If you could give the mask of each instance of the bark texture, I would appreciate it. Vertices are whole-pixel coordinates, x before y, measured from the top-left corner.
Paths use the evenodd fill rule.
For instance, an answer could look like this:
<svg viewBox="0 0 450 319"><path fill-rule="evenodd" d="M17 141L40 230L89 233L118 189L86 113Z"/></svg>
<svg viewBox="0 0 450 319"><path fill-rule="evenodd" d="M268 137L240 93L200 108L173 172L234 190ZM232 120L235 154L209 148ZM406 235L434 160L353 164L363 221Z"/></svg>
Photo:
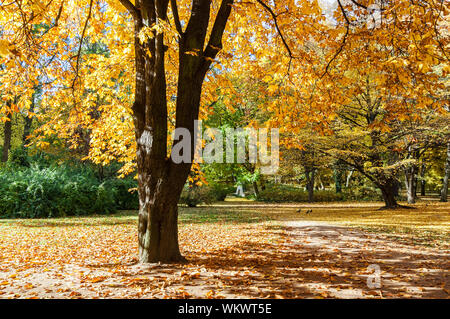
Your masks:
<svg viewBox="0 0 450 319"><path fill-rule="evenodd" d="M314 203L314 194L315 176L315 169L313 168L306 170L306 186L308 193L308 202L312 203L313 201Z"/></svg>
<svg viewBox="0 0 450 319"><path fill-rule="evenodd" d="M426 182L425 177L426 167L425 163L422 163L420 173L420 194L421 196L425 196L426 194Z"/></svg>

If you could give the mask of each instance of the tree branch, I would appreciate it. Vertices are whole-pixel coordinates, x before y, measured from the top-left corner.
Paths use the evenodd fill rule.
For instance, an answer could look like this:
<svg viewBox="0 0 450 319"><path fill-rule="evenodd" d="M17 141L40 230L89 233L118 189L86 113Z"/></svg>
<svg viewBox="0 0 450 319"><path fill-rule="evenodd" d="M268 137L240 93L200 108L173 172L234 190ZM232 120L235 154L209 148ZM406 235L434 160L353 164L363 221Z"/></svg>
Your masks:
<svg viewBox="0 0 450 319"><path fill-rule="evenodd" d="M289 67L290 68L291 61L294 57L290 48L286 41L285 37L284 36L279 27L277 20L277 16L270 7L261 0L257 0L258 3L262 5L265 10L268 11L274 21L276 29L288 53L290 58Z"/></svg>
<svg viewBox="0 0 450 319"><path fill-rule="evenodd" d="M175 25L177 30L181 37L183 34L183 32L179 16L178 11L176 0L170 0L171 7Z"/></svg>
<svg viewBox="0 0 450 319"><path fill-rule="evenodd" d="M359 7L363 8L367 10L368 7L359 3L359 2L354 1L356 0L351 0L352 3Z"/></svg>
<svg viewBox="0 0 450 319"><path fill-rule="evenodd" d="M204 56L209 58L214 59L217 54L222 48L222 38L226 25L228 19L231 12L231 7L234 1L235 0L223 0L220 7L212 29L208 44L204 52Z"/></svg>

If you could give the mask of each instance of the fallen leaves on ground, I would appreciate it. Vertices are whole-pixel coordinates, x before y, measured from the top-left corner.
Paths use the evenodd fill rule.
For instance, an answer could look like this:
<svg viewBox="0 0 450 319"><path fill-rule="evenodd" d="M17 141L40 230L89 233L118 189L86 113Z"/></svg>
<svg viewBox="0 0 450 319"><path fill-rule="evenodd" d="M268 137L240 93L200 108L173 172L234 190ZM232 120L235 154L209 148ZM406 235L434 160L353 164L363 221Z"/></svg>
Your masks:
<svg viewBox="0 0 450 319"><path fill-rule="evenodd" d="M0 223L0 298L241 298L387 298L432 297L448 298L449 281L448 276L448 251L398 243L385 236L367 233L356 229L304 221L270 221L265 218L256 218L255 211L246 215L249 208L243 208L236 219L229 211L215 211L214 221L192 217L208 213L209 207L183 212L180 227L180 244L183 253L189 260L188 264L166 265L155 264L141 265L137 263L137 240L136 217L128 215L42 220L11 220ZM371 289L367 287L368 267L372 263L381 267L382 288Z"/></svg>

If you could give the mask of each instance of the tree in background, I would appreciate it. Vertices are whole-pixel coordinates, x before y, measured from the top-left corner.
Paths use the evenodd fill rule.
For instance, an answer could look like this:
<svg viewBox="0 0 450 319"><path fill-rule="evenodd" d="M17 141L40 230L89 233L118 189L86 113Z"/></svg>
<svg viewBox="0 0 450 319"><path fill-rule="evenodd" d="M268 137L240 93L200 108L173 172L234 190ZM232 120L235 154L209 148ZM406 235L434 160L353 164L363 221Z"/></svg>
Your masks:
<svg viewBox="0 0 450 319"><path fill-rule="evenodd" d="M204 130L208 127L218 128L222 133L225 136L227 130L264 127L269 117L266 111L260 105L266 103L268 99L263 93L267 83L253 78L249 73L242 73L234 77L230 74L228 84L220 88L217 93L218 99L212 103L209 108L205 109L203 125ZM226 163L226 155L224 152L223 163L201 164L202 168L205 172L208 180L219 180L238 185L251 185L254 195L258 195L261 187L263 187L262 175L260 173L258 163L250 163L247 158L243 163ZM242 131L243 137L239 137L240 132L234 139L245 138L245 154L249 154L248 145L248 136ZM234 154L237 154L236 143L234 144ZM227 141L224 141L224 148L227 142Z"/></svg>
<svg viewBox="0 0 450 319"><path fill-rule="evenodd" d="M297 76L303 79L303 85L297 88L288 81L283 82L290 92L276 101L276 105L268 105L275 113L273 121L290 133L285 141L286 145L305 145L309 141L296 139L310 124L316 132L330 137L319 146L322 152L352 167L374 183L381 191L387 208L399 207L395 195L398 191L400 172L416 161L404 155L414 138L407 129L407 121L422 122L431 111L443 116L445 80L448 73L448 56L444 48L448 40L445 36L445 22L440 19L440 2L424 3L416 11L410 7L415 4L402 2L394 7L382 1L381 19L377 25L371 27L363 17L368 8L365 4L354 2L345 5L339 1L334 13L336 20L332 22L343 28L342 45L338 47L323 47L312 41L309 45L311 55L323 64L307 68ZM428 18L435 17L434 28L430 29L422 25L424 15Z"/></svg>

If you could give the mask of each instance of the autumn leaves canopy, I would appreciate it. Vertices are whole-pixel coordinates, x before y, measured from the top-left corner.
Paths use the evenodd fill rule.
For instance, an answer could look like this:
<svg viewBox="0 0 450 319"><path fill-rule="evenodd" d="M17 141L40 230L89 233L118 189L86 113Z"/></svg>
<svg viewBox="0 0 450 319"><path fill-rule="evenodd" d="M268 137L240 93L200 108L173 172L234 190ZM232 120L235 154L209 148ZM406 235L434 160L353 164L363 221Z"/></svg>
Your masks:
<svg viewBox="0 0 450 319"><path fill-rule="evenodd" d="M390 120L418 117L425 108L440 109L443 100L437 96L444 91L444 83L437 80L448 73L448 2L435 0L423 1L397 1L393 3L382 1L312 1L235 1L223 40L223 48L212 64L203 88L201 115L205 115L211 102L220 94L232 91L228 76L246 73L260 78L268 84L262 93L277 96L267 105L261 105L274 113L273 124L288 132L296 132L308 123L314 123L314 129L326 132L338 109L347 104L362 90L367 78L378 92L386 111L384 120L373 124L385 131ZM90 158L100 163L107 163L116 157L124 163L123 173L128 172L134 167L135 150L131 112L134 90L133 18L120 1L92 1L86 0L68 1L24 0L1 3L0 86L3 101L14 100L12 104L2 103L2 113L21 110L27 111L34 88L39 84L44 86L41 116L48 122L39 131L35 142L45 147L45 136L56 135L67 139L76 147L78 135L73 133L80 125L92 129ZM174 113L174 100L176 89L179 33L190 18L191 1L176 1L178 19L174 19L174 12L170 7L168 19L143 28L139 36L140 42L163 32L167 49L166 68L169 115ZM373 24L367 8L376 4L381 11L379 24ZM211 16L216 15L222 1L212 1ZM209 33L215 20L211 19Z"/></svg>

